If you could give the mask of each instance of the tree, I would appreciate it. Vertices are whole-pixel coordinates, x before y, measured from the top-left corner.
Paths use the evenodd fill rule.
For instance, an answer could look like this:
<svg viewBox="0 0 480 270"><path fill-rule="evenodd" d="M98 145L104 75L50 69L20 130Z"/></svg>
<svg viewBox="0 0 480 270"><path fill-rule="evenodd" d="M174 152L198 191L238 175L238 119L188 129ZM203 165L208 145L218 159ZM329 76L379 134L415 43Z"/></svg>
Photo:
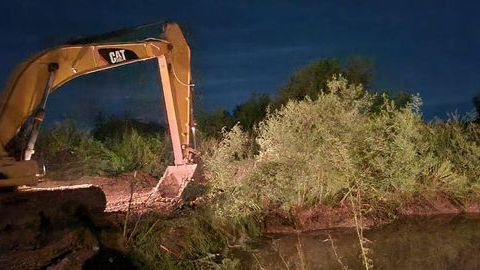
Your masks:
<svg viewBox="0 0 480 270"><path fill-rule="evenodd" d="M475 96L473 99L474 106L477 113L477 120L475 121L480 122L480 94L479 96Z"/></svg>
<svg viewBox="0 0 480 270"><path fill-rule="evenodd" d="M197 117L196 119L199 130L201 132L206 136L209 137L221 138L222 134L222 128L231 128L235 122L231 114L227 111L223 109L219 109L213 112L201 112L197 113Z"/></svg>
<svg viewBox="0 0 480 270"><path fill-rule="evenodd" d="M391 101L395 104L395 108L400 109L404 108L413 101L413 97L412 94L411 94L406 91L401 91L396 94L394 94L384 91L386 92L377 92L372 103L371 112L373 113L377 113L381 111L383 106L386 101Z"/></svg>
<svg viewBox="0 0 480 270"><path fill-rule="evenodd" d="M250 130L252 129L254 125L261 121L265 117L267 112L267 108L270 104L271 101L269 96L265 94L259 94L253 93L249 100L242 104L237 106L233 112L233 114L235 121L240 123L245 129Z"/></svg>
<svg viewBox="0 0 480 270"><path fill-rule="evenodd" d="M324 91L328 91L327 86L327 82L332 79L334 75L342 74L351 84L361 84L365 87L369 86L372 80L373 75L373 65L371 61L364 57L355 56L348 59L344 66L338 59L332 58L325 59L314 62L300 69L292 75L286 85L280 88L273 100L268 95L262 94L254 94L244 103L236 106L232 114L225 110L218 110L212 113L197 112L199 128L204 135L217 137L221 136L221 131L223 127L231 128L238 121L247 130L251 130L253 126L265 118L267 109L270 105L274 110L290 100L300 100L308 96L314 100ZM399 98L398 103L402 105L408 96L402 94ZM378 103L378 107L383 104L380 96Z"/></svg>
<svg viewBox="0 0 480 270"><path fill-rule="evenodd" d="M332 79L333 75L342 74L351 84L362 84L365 88L369 87L373 77L373 66L372 61L364 57L356 56L349 57L344 68L338 59L332 58L317 61L302 68L293 74L286 85L279 89L277 96L277 105L285 104L290 100L300 100L308 96L314 100L322 91L326 91L327 82Z"/></svg>
<svg viewBox="0 0 480 270"><path fill-rule="evenodd" d="M329 59L321 60L308 65L302 68L292 75L286 85L279 89L277 99L278 104L284 104L291 100L299 100L308 96L315 99L326 87L327 81L331 79L333 75L342 73L342 71L340 62L337 59L331 58Z"/></svg>
<svg viewBox="0 0 480 270"><path fill-rule="evenodd" d="M103 113L99 112L95 118L95 124L93 129L91 132L94 138L102 142L106 142L113 139L120 139L126 134L132 133L134 131L143 136L156 136L160 134L162 135L166 133L167 129L159 123L153 122L143 122L137 119L126 116L120 117L112 115L107 118Z"/></svg>
<svg viewBox="0 0 480 270"><path fill-rule="evenodd" d="M365 57L359 56L353 56L348 58L346 66L344 72L345 77L350 83L355 84L363 84L364 88L368 88L373 78L373 64L371 60Z"/></svg>
<svg viewBox="0 0 480 270"><path fill-rule="evenodd" d="M409 93L405 91L400 91L398 94L393 97L393 100L397 108L405 108L408 104L412 102L413 100L412 94Z"/></svg>

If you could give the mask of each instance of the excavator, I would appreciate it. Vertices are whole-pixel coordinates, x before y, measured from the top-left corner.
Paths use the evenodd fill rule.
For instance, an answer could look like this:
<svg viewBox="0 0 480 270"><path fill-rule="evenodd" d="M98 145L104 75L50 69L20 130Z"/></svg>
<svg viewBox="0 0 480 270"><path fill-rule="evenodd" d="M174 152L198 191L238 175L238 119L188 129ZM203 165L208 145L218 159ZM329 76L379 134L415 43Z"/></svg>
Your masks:
<svg viewBox="0 0 480 270"><path fill-rule="evenodd" d="M106 35L79 39L70 43L40 52L18 66L8 81L0 97L0 188L35 185L45 174L35 160L31 160L35 152L35 145L41 125L45 117L49 95L66 83L81 76L142 61L156 61L163 91L163 97L174 156L173 165L168 167L160 181L175 182L179 188L178 193L193 178L197 171L198 156L194 146L195 127L192 110L192 84L190 64L190 48L178 24L169 21L158 26L161 30L159 36L125 42L116 41L117 31ZM23 144L16 140L20 133L24 134Z"/></svg>

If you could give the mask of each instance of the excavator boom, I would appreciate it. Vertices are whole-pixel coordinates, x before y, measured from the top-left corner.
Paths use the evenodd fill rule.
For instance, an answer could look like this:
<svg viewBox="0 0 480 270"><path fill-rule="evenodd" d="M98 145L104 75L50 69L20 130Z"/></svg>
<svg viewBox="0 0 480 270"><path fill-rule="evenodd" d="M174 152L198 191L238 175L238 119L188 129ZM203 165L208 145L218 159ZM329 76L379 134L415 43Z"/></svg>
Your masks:
<svg viewBox="0 0 480 270"><path fill-rule="evenodd" d="M174 166L168 168L164 178L168 176L175 178L179 185L194 174L196 167L192 158L195 150L190 146L192 121L192 100L190 62L190 49L179 26L174 23L165 23L160 36L139 41L131 42L95 42L66 45L44 51L32 57L17 67L7 84L0 97L0 187L34 184L39 175L36 162L29 159L34 153L34 147L40 125L43 120L49 95L67 82L80 76L94 72L113 68L141 61L156 60L163 90L166 112L174 155ZM21 129L30 124L28 142L21 151L21 157L16 157L8 147Z"/></svg>

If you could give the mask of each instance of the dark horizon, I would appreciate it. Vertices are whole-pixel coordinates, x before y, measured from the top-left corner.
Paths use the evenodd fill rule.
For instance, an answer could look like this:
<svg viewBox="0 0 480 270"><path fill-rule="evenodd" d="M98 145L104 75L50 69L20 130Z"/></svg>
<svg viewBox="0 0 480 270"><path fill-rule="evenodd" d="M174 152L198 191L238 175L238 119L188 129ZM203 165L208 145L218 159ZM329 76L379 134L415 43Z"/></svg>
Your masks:
<svg viewBox="0 0 480 270"><path fill-rule="evenodd" d="M420 94L424 102L423 111L427 121L436 116L442 118L455 110L465 113L473 110L472 98L480 94L480 82L476 77L480 69L480 54L476 49L480 47L479 16L480 4L470 2L459 4L447 1L417 1L397 3L346 1L332 1L328 2L302 1L296 4L285 1L264 1L258 4L248 1L236 4L217 1L197 2L185 0L181 3L150 1L95 1L38 3L34 1L5 2L0 26L3 34L1 57L4 63L0 69L0 79L3 84L13 68L32 53L77 37L108 32L119 29L169 19L180 23L192 48L193 74L202 105L209 111L219 108L231 109L248 99L253 92L273 94L295 70L313 61L332 57L343 60L352 55L360 55L371 59L375 63L373 90L407 91ZM118 98L130 96L132 89L141 96L134 98L133 108L146 103L145 110L155 110L159 94L151 94L158 86L153 66L148 63L78 79L63 87L72 89L51 102L48 110L60 111L74 107L78 110L93 107L92 100L85 97L84 89L92 89L108 109L121 109L125 106ZM78 105L68 104L65 99L76 100L83 97ZM114 92L117 99L108 101Z"/></svg>

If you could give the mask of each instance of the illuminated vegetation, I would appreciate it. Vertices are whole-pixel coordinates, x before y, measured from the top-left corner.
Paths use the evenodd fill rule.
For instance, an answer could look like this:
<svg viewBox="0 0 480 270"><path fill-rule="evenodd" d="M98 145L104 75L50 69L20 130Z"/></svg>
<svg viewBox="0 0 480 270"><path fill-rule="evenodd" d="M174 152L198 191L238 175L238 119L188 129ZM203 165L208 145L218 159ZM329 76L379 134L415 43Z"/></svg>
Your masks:
<svg viewBox="0 0 480 270"><path fill-rule="evenodd" d="M306 209L326 205L334 207L350 202L357 226L360 243L367 243L363 237L363 225L357 221L366 216L370 218L394 219L408 201L415 197L443 196L461 206L469 200L478 198L480 190L480 128L478 122L453 116L447 121L424 122L421 111L421 98L404 92L397 95L367 91L361 84L351 83L341 75L330 76L331 70L337 71L341 68L334 62L325 61L301 70L280 91L278 97L254 96L231 114L221 111L200 117L202 128L199 139L209 186L200 210L187 211L184 216L171 219L152 216L138 224L137 230L127 241L135 263L143 268L206 268L227 269L239 267L239 260L230 252L232 248L248 249L250 239L261 234L268 212L275 210L293 216L298 208ZM44 161L53 176L67 178L85 175L112 175L137 170L160 176L171 157L162 129L130 120L109 119L100 121L91 133L78 130L71 121L55 127L41 138L39 146L39 158ZM367 82L371 79L368 68L362 73L349 68L350 76ZM362 254L366 266L370 263L366 246ZM175 246L168 246L176 235L180 235ZM329 77L318 77L326 69Z"/></svg>
<svg viewBox="0 0 480 270"><path fill-rule="evenodd" d="M376 96L364 90L361 86L349 84L342 77L329 81L327 91L314 99L307 98L300 101L291 101L259 123L256 137L252 138L238 126L225 134L224 138L206 160L206 166L213 194L218 191L220 200L217 214L230 218L244 214L261 213L272 207L278 207L286 211L302 206L313 207L318 204L337 204L350 193L359 193L374 209L376 205L394 205L393 212L404 201L416 194L443 194L456 201L461 202L476 194L480 178L477 170L480 166L480 130L477 124L453 118L445 122L424 123L420 110L421 101L417 96L403 108L397 108L392 100L385 98L380 110L372 110Z"/></svg>

